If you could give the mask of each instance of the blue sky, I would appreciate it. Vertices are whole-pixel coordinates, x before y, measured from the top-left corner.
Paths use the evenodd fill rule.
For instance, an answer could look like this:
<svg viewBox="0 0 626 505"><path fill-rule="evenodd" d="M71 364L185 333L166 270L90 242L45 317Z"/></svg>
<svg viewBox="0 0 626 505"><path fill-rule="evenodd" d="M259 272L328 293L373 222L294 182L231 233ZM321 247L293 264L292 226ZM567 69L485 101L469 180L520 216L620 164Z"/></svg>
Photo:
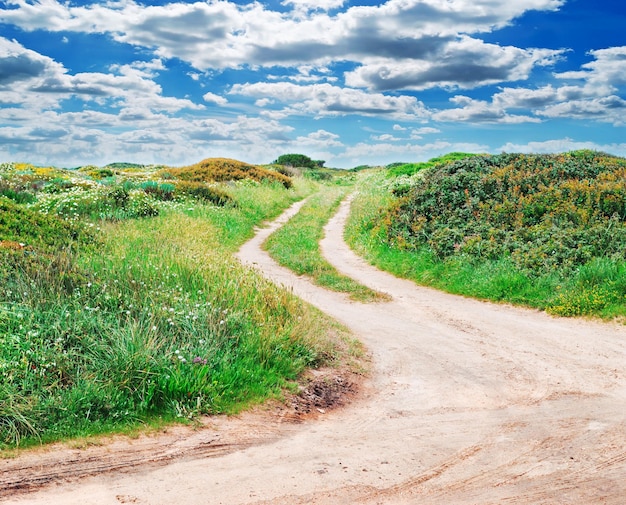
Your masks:
<svg viewBox="0 0 626 505"><path fill-rule="evenodd" d="M340 168L404 161L421 161L452 151L485 152L558 152L586 147L626 156L626 34L626 10L619 0L407 0L371 1L318 0L222 1L111 0L107 2L40 0L0 0L0 161L19 161L68 167L119 161L184 165L209 157L230 157L252 163L268 163L285 153L302 153Z"/></svg>

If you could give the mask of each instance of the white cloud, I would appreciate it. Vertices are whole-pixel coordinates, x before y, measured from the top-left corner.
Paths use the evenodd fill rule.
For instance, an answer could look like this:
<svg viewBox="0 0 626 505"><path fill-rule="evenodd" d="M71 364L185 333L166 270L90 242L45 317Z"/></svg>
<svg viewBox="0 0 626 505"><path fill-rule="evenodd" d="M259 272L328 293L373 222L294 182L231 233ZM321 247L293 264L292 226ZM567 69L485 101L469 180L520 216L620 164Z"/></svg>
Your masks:
<svg viewBox="0 0 626 505"><path fill-rule="evenodd" d="M460 107L438 111L432 114L432 119L436 121L449 122L492 123L513 124L531 122L537 123L541 120L535 117L524 115L514 115L510 114L500 105L482 100L473 99L466 96L455 96L449 100Z"/></svg>
<svg viewBox="0 0 626 505"><path fill-rule="evenodd" d="M412 130L412 135L422 135L439 133L442 131L438 129L431 127L420 127L422 128L417 128Z"/></svg>
<svg viewBox="0 0 626 505"><path fill-rule="evenodd" d="M228 101L226 98L225 98L219 95L215 94L211 92L206 92L203 96L204 101L211 103L213 103L219 106L227 105Z"/></svg>
<svg viewBox="0 0 626 505"><path fill-rule="evenodd" d="M388 134L383 134L379 135L373 135L369 138L377 142L394 142L403 140L403 139L392 136L394 135Z"/></svg>
<svg viewBox="0 0 626 505"><path fill-rule="evenodd" d="M321 10L326 11L337 8L342 7L346 0L283 0L282 5L291 5L297 12L307 12L313 10Z"/></svg>
<svg viewBox="0 0 626 505"><path fill-rule="evenodd" d="M494 104L506 109L525 109L536 110L546 106L565 101L578 99L590 93L595 94L595 90L585 89L579 86L564 86L556 88L551 85L547 85L536 89L518 88L505 88L500 92L495 94L492 98Z"/></svg>
<svg viewBox="0 0 626 505"><path fill-rule="evenodd" d="M311 133L308 136L308 138L313 139L317 141L328 142L336 142L340 136L334 133L325 130L321 129Z"/></svg>
<svg viewBox="0 0 626 505"><path fill-rule="evenodd" d="M118 41L152 50L159 58L180 58L200 70L238 68L244 65L295 67L325 64L340 61L350 61L363 65L347 75L348 85L376 89L421 89L437 86L467 88L488 83L526 78L534 66L551 64L561 51L531 49L525 50L488 44L469 36L504 26L528 10L557 10L566 0L527 0L523 2L508 2L489 0L390 0L378 6L354 6L332 17L323 11L343 5L342 0L285 0L297 13L292 15L271 10L259 2L239 5L229 1L216 1L143 6L132 1L74 6L54 0L11 0L10 8L0 9L0 22L15 24L25 30L72 31L88 33L106 33ZM302 9L314 11L302 17Z"/></svg>
<svg viewBox="0 0 626 505"><path fill-rule="evenodd" d="M540 154L547 153L557 153L575 150L587 149L605 152L621 156L626 156L626 143L599 144L594 142L585 141L585 142L578 141L565 137L566 138L541 141L529 142L524 144L516 143L509 143L505 144L498 149L499 152L515 152Z"/></svg>
<svg viewBox="0 0 626 505"><path fill-rule="evenodd" d="M37 127L16 124L12 126L0 126L0 143L6 159L20 160L44 164L52 163L62 166L74 166L88 164L104 164L114 161L130 161L140 163L160 163L178 165L193 163L206 158L209 154L236 158L255 163L270 163L275 151L281 151L282 147L294 142L290 135L294 129L280 123L247 116L241 116L228 120L179 118L161 114L144 114L142 109L132 110L128 109L129 115L87 111L67 113L47 111L38 117ZM335 134L321 131L310 136L310 143L340 145ZM13 115L5 109L0 109L0 122Z"/></svg>
<svg viewBox="0 0 626 505"><path fill-rule="evenodd" d="M461 39L440 44L436 50L422 58L367 58L363 65L345 75L346 83L354 87L365 87L378 90L395 89L412 89L421 90L435 87L458 88L469 88L502 82L525 80L536 66L553 65L561 56L564 51L558 50L521 49L509 46L504 47L463 36Z"/></svg>
<svg viewBox="0 0 626 505"><path fill-rule="evenodd" d="M558 10L566 0L386 0L373 5L350 6L345 0L283 0L283 9L271 10L278 2L218 0L196 0L143 5L134 0L116 0L89 4L59 0L8 0L0 4L0 23L14 25L14 33L38 30L42 37L56 31L55 42L80 39L71 33L97 34L119 42L117 49L148 59L91 71L90 61L79 71L0 36L0 135L3 154L28 153L32 161L44 162L53 155L86 163L122 153L139 162L188 163L212 154L236 157L253 162L266 162L300 146L344 166L366 162L425 159L453 150L481 152L489 149L479 144L435 141L420 145L417 141L430 134L428 140L453 138L445 123L459 122L497 124L534 123L533 132L547 128L558 118L625 125L626 46L589 51L587 63L572 71L549 75L546 69L568 54L565 50L519 48L480 41L483 34L515 22L528 10ZM438 110L428 109L418 98L436 96L440 105L443 93L411 93L434 88L454 90L455 96ZM345 121L319 121L319 125L353 129L344 137L306 124L309 120L341 117ZM250 83L234 84L227 95L212 86L222 78L236 83L242 74ZM541 70L541 85L532 89L526 82ZM174 97L164 95L181 82L187 87ZM363 143L347 148L345 138L359 138ZM548 142L525 146L555 150ZM61 112L70 99L75 112ZM491 97L486 85L501 86ZM281 122L288 117L299 130ZM183 79L169 81L176 70ZM466 132L483 142L472 128ZM437 120L441 130L428 125ZM624 147L616 143L609 153Z"/></svg>
<svg viewBox="0 0 626 505"><path fill-rule="evenodd" d="M413 129L410 134L410 140L421 140L424 135L439 133L442 131L438 129L430 127L423 127L421 128Z"/></svg>
<svg viewBox="0 0 626 505"><path fill-rule="evenodd" d="M626 46L621 46L589 51L589 55L595 58L593 61L582 65L582 71L574 71L555 74L556 78L567 79L582 79L595 86L599 86L603 87L608 86L614 89L618 87L626 85Z"/></svg>
<svg viewBox="0 0 626 505"><path fill-rule="evenodd" d="M356 114L367 116L383 116L391 118L412 119L424 117L427 113L422 103L412 96L389 96L379 93L369 93L358 89L344 88L327 84L315 84L305 86L282 82L284 83L269 83L237 84L232 87L230 94L257 97L271 98L278 102L290 105L281 112L290 115L312 115L316 117L349 115Z"/></svg>
<svg viewBox="0 0 626 505"><path fill-rule="evenodd" d="M557 78L571 82L561 86L548 85L533 89L523 88L505 88L493 95L491 103L472 101L468 101L463 109L454 109L437 113L436 117L442 119L468 119L473 115L478 116L481 109L484 114L501 114L513 109L522 109L530 111L537 117L548 118L568 118L596 120L621 125L625 124L626 101L618 94L626 83L626 47L616 47L603 50L591 51L589 55L596 57L594 61L582 65L581 70L572 71L556 74Z"/></svg>
<svg viewBox="0 0 626 505"><path fill-rule="evenodd" d="M313 147L319 150L321 149L325 150L331 147L342 147L343 143L339 139L339 135L321 129L304 136L298 136L295 141L294 144L298 146L302 146Z"/></svg>
<svg viewBox="0 0 626 505"><path fill-rule="evenodd" d="M596 119L600 121L610 122L617 126L622 126L626 124L626 100L616 95L611 96L564 102L549 106L538 112L541 116L552 118L564 117L582 119Z"/></svg>
<svg viewBox="0 0 626 505"><path fill-rule="evenodd" d="M349 147L336 158L338 162L343 162L346 167L366 160L369 165L388 164L390 160L412 162L425 161L434 157L442 155L452 151L480 153L489 151L488 145L472 143L459 143L439 141L427 144L409 143L404 144L378 143L360 143Z"/></svg>
<svg viewBox="0 0 626 505"><path fill-rule="evenodd" d="M275 103L276 102L272 99L268 98L262 98L255 101L255 105L261 109L266 107Z"/></svg>
<svg viewBox="0 0 626 505"><path fill-rule="evenodd" d="M337 77L330 74L330 70L326 67L322 66L321 67L313 65L303 65L297 68L298 72L296 75L273 75L269 76L269 80L284 80L285 78L291 81L300 83L303 82L319 82L323 81L330 82L334 82L338 80Z"/></svg>
<svg viewBox="0 0 626 505"><path fill-rule="evenodd" d="M56 105L58 98L42 92L37 92L37 88L41 87L47 82L59 81L64 78L65 70L62 65L48 57L31 50L25 48L17 42L0 37L0 91L0 103L8 105L13 104L21 104L27 102L40 109Z"/></svg>
<svg viewBox="0 0 626 505"><path fill-rule="evenodd" d="M183 109L201 110L203 106L195 104L189 100L162 96L162 88L153 79L157 71L164 68L162 62L157 59L151 61L111 66L112 73L82 73L70 74L64 66L47 57L26 48L16 42L0 37L0 89L4 89L0 97L0 103L39 110L59 107L61 102L71 97L76 97L86 102L95 102L102 105L107 104L120 107L131 105L135 108L142 107L148 110L160 110L174 112Z"/></svg>
<svg viewBox="0 0 626 505"><path fill-rule="evenodd" d="M626 84L626 46L593 51L589 53L595 60L581 66L580 70L558 73L556 77L570 82L561 86L547 85L534 89L522 88L505 88L492 96L491 101L473 99L466 96L455 96L450 101L458 107L437 111L431 116L434 120L451 122L455 121L505 123L537 122L543 119L566 118L607 122L620 126L626 124L626 100L618 94ZM529 114L511 113L513 111L525 111Z"/></svg>

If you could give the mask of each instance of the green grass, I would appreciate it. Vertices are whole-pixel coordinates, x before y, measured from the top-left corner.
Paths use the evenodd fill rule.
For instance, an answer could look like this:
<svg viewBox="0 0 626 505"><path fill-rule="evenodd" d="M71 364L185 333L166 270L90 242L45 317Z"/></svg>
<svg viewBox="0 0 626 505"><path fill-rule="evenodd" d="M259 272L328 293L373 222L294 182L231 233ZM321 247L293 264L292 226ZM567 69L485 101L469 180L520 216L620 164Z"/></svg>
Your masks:
<svg viewBox="0 0 626 505"><path fill-rule="evenodd" d="M271 256L284 266L292 270L299 275L307 275L318 285L335 291L349 294L352 299L363 302L378 301L385 299L385 295L372 290L348 277L339 273L321 254L319 242L323 237L323 228L351 189L351 186L331 186L321 185L320 190L308 199L299 212L282 227L270 236L264 246Z"/></svg>
<svg viewBox="0 0 626 505"><path fill-rule="evenodd" d="M32 226L21 236L13 220L0 237L0 340L0 448L115 432L208 414L236 412L246 406L278 395L308 367L333 363L340 353L342 330L317 311L234 260L231 254L253 234L254 226L277 215L284 209L316 188L312 182L300 181L289 191L280 184L239 183L227 189L235 204L217 207L194 199L159 205L159 216L140 219L127 217L121 221L96 221L86 239L72 231L82 224L80 217L70 216L62 222L51 213L37 222L38 211L22 209Z"/></svg>
<svg viewBox="0 0 626 505"><path fill-rule="evenodd" d="M419 284L433 287L452 293L499 302L506 302L540 309L556 315L567 316L590 316L608 319L626 317L626 263L619 258L605 257L595 258L576 270L537 272L533 274L520 268L507 256L479 261L465 255L456 255L441 260L430 248L407 249L388 241L385 231L385 220L389 219L387 211L396 201L391 190L393 183L383 171L369 171L361 173L346 230L346 239L353 249L373 264L398 276L410 279Z"/></svg>

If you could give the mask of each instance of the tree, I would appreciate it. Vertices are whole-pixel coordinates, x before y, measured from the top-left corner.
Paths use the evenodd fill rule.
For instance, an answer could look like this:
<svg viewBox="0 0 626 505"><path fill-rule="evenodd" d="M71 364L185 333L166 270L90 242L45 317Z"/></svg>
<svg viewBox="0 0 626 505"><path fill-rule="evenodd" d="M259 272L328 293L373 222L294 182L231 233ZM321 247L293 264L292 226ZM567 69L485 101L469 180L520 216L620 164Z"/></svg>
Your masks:
<svg viewBox="0 0 626 505"><path fill-rule="evenodd" d="M305 155L301 154L285 154L278 157L273 163L276 164L285 166L298 167L315 168L317 163L309 157Z"/></svg>

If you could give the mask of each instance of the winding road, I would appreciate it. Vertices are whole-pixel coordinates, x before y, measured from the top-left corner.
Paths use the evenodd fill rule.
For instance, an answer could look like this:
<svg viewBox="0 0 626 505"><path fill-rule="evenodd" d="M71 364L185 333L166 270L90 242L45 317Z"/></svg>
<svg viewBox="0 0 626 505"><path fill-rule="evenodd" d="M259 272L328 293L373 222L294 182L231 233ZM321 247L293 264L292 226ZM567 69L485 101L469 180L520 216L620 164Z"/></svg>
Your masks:
<svg viewBox="0 0 626 505"><path fill-rule="evenodd" d="M342 240L343 225L350 208L347 200L328 224L321 246L325 255L339 270L374 289L390 294L392 301L364 305L318 287L275 264L259 247L266 237L299 209L296 205L242 248L238 257L346 325L372 354L372 373L358 398L346 406L301 423L264 423L262 418L228 421L185 441L186 457L173 457L166 465L137 461L113 471L78 478L68 475L31 492L0 495L0 501L22 504L70 505L135 503L155 505L176 504L442 504L578 504L624 505L626 501L626 325L556 318L540 312L481 302L422 288L374 269L352 253ZM94 448L101 461L120 461L116 448ZM228 437L244 429L248 430L238 446L225 448ZM0 471L8 472L20 463L0 461Z"/></svg>

